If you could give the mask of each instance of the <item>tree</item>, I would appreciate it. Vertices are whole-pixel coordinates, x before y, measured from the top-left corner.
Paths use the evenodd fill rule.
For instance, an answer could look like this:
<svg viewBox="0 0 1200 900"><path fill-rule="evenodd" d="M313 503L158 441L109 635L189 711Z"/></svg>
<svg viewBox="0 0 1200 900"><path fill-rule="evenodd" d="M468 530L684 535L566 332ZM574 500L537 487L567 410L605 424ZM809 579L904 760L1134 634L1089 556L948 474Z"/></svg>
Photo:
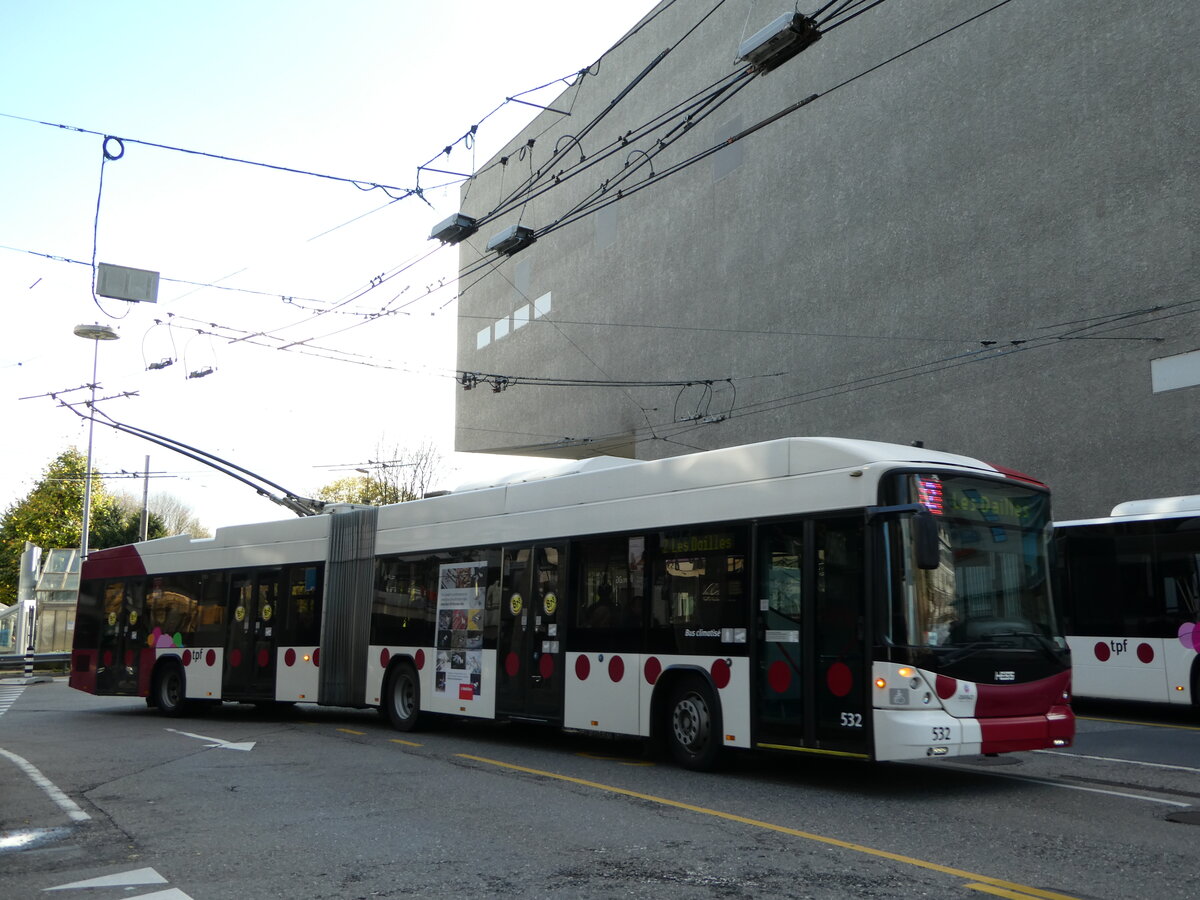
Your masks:
<svg viewBox="0 0 1200 900"><path fill-rule="evenodd" d="M168 535L188 534L196 538L204 538L211 537L211 532L203 526L193 511L182 500L168 493L157 493L149 497L149 507L151 514L160 517Z"/></svg>
<svg viewBox="0 0 1200 900"><path fill-rule="evenodd" d="M24 499L11 505L0 521L0 601L10 605L17 597L20 557L28 540L44 548L62 548L78 546L81 542L82 509L85 486L86 457L75 448L69 448L50 463L41 479ZM97 488L94 480L91 511L94 523L103 518L111 502Z"/></svg>
<svg viewBox="0 0 1200 900"><path fill-rule="evenodd" d="M167 493L157 493L149 497L148 504L149 518L148 539L164 536L186 534L198 538L211 537L211 532L203 526L190 508L179 498ZM142 501L130 493L122 492L114 495L114 499L126 517L133 517L139 524L142 508Z"/></svg>
<svg viewBox="0 0 1200 900"><path fill-rule="evenodd" d="M389 451L381 440L377 445L375 455L379 458L370 460L360 470L361 474L338 479L318 489L315 498L323 501L371 505L383 505L423 498L442 461L441 453L432 443L426 442L414 448L408 448L392 445Z"/></svg>
<svg viewBox="0 0 1200 900"><path fill-rule="evenodd" d="M10 604L17 599L21 555L27 541L46 549L78 547L81 543L83 501L86 482L86 456L74 447L64 451L50 463L41 478L25 498L10 505L0 520L0 603ZM130 497L114 496L107 491L103 481L93 468L88 547L99 549L135 542L139 539L141 504ZM166 518L152 508L148 532L150 538L160 537L170 533Z"/></svg>

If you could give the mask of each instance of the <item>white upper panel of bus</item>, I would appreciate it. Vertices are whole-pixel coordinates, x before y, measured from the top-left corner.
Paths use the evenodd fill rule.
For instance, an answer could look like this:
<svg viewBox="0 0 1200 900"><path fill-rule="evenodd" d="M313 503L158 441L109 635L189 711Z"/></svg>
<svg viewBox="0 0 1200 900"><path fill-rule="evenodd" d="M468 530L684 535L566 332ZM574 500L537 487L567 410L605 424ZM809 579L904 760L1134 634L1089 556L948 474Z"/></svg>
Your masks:
<svg viewBox="0 0 1200 900"><path fill-rule="evenodd" d="M1178 518L1200 515L1200 495L1144 499L1124 502L1114 506L1109 517L1104 517L1055 523L1056 528L1093 524L1100 524L1120 522L1152 521L1157 519Z"/></svg>
<svg viewBox="0 0 1200 900"><path fill-rule="evenodd" d="M621 460L603 467L567 467L567 474L494 486L379 509L378 553L396 552L423 547L480 546L514 540L599 533L836 509L850 509L878 503L878 477L897 466L946 468L992 475L1001 473L976 459L937 451L885 443L834 438L791 438L649 461Z"/></svg>
<svg viewBox="0 0 1200 900"><path fill-rule="evenodd" d="M1191 513L1195 514L1200 513L1200 495L1148 499L1122 502L1113 508L1110 516L1132 516L1151 515L1164 516Z"/></svg>
<svg viewBox="0 0 1200 900"><path fill-rule="evenodd" d="M995 476L1002 474L987 464L968 457L922 448L869 441L821 437L790 438L649 461L601 458L552 465L540 473L523 473L506 482L379 508L377 552L489 545L509 541L792 514L810 511L859 508L877 503L879 477L897 467L935 467ZM219 528L212 538L169 537L139 545L139 552L151 570L187 569L184 557L198 550L221 558L221 567L265 565L325 557L330 515Z"/></svg>

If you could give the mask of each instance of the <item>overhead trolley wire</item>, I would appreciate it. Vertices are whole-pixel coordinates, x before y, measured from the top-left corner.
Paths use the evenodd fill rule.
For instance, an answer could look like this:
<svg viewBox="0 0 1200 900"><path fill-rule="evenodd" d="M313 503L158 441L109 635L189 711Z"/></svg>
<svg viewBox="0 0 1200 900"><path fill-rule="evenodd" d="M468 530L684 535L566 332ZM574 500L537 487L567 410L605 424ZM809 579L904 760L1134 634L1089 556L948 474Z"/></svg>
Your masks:
<svg viewBox="0 0 1200 900"><path fill-rule="evenodd" d="M1001 0L993 5L844 80L821 92L816 92L777 111L733 135L649 176L644 180L621 191L604 196L588 207L558 218L548 225L534 231L534 237L539 238L574 223L587 216L665 179L698 163L731 145L748 137L807 106L906 56L1007 5L1013 0ZM461 274L471 274L481 266L470 267ZM877 7L882 0L877 0L869 8Z"/></svg>
<svg viewBox="0 0 1200 900"><path fill-rule="evenodd" d="M124 144L132 144L230 162L238 163L281 172L309 176L353 185L360 190L367 191L378 189L391 196L394 190L403 196L411 196L419 191L415 188L405 188L364 180L332 175L286 166L255 161L236 157L133 138L121 138L101 132L72 125L49 122L37 119L4 113L0 113L0 117L102 137L105 141L116 140Z"/></svg>

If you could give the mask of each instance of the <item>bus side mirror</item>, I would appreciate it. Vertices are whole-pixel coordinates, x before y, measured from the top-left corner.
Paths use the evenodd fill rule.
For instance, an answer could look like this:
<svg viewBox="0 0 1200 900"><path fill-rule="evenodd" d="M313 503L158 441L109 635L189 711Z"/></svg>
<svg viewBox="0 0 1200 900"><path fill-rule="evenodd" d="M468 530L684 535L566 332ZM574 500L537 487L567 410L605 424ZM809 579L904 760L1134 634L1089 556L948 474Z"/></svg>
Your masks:
<svg viewBox="0 0 1200 900"><path fill-rule="evenodd" d="M917 568L925 570L934 570L940 567L941 561L940 545L937 518L927 510L920 510L913 517L913 530Z"/></svg>

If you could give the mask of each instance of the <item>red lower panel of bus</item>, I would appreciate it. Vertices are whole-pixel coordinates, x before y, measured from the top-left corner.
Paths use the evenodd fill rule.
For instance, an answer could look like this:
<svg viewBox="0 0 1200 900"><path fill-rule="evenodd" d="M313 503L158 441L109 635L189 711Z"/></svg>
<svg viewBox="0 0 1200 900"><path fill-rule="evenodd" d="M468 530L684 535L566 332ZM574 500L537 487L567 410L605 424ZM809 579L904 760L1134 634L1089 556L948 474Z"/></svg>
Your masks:
<svg viewBox="0 0 1200 900"><path fill-rule="evenodd" d="M98 651L90 650L73 650L71 657L71 666L68 683L72 688L92 694L98 694ZM136 657L127 656L126 660L130 665L134 659L137 665L137 696L145 697L149 695L156 656L155 650L151 648L141 648ZM128 690L120 693L129 694Z"/></svg>
<svg viewBox="0 0 1200 900"><path fill-rule="evenodd" d="M980 718L1043 715L1051 708L1062 705L1070 684L1070 674L1069 670L1053 676L1023 684L979 684L975 714Z"/></svg>
<svg viewBox="0 0 1200 900"><path fill-rule="evenodd" d="M1039 749L1054 746L1069 746L1073 740L1074 730L1074 715L1068 706L1057 706L1051 708L1047 714L1035 716L979 718L982 738L981 752L987 754ZM1056 745L1055 741L1063 742Z"/></svg>
<svg viewBox="0 0 1200 900"><path fill-rule="evenodd" d="M69 676L69 685L75 689L94 694L96 693L96 667L94 659L95 651L85 650L73 650L71 658L71 670Z"/></svg>

